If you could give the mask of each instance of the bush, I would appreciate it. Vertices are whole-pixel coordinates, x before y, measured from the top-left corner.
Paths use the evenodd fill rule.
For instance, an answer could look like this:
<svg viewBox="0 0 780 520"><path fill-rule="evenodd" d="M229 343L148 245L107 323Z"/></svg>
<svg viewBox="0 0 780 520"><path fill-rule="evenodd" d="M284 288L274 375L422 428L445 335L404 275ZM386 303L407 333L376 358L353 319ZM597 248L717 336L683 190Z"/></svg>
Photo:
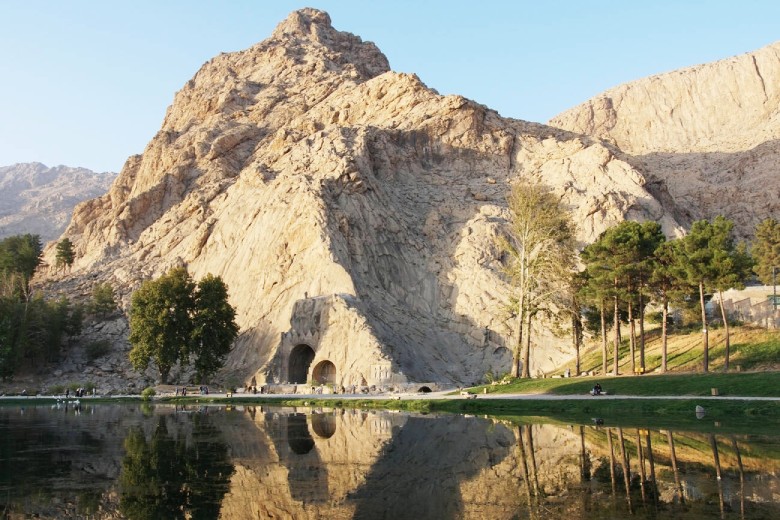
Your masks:
<svg viewBox="0 0 780 520"><path fill-rule="evenodd" d="M111 349L111 343L107 340L100 340L88 343L84 348L87 358L92 361L104 356L109 353Z"/></svg>
<svg viewBox="0 0 780 520"><path fill-rule="evenodd" d="M141 396L144 401L148 401L152 399L156 394L154 387L147 387L141 392Z"/></svg>

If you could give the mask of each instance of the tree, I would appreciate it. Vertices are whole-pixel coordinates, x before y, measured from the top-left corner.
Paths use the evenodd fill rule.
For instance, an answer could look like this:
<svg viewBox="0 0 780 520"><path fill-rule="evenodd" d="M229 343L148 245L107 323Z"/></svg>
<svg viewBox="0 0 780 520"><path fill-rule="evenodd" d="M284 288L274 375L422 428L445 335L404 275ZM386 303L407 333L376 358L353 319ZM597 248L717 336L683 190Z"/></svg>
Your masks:
<svg viewBox="0 0 780 520"><path fill-rule="evenodd" d="M733 223L722 216L718 216L711 222L704 220L694 222L689 233L681 240L679 252L680 267L685 274L687 282L698 287L702 323L703 345L703 372L709 372L709 352L708 327L705 304L705 292L719 290L723 287L737 284L739 278L744 279L746 269L750 269L751 261L742 247L739 251L732 237ZM727 320L726 321L726 347L728 360L729 341ZM725 312L721 306L724 317Z"/></svg>
<svg viewBox="0 0 780 520"><path fill-rule="evenodd" d="M639 285L636 274L637 264L641 260L643 225L632 221L625 221L604 231L595 242L585 247L580 256L586 267L588 283L587 291L590 295L591 301L602 301L611 300L613 328L614 332L613 351L613 375L618 375L619 351L621 336L620 331L621 305L627 305L629 320L632 324L631 345L632 369L634 365L633 299Z"/></svg>
<svg viewBox="0 0 780 520"><path fill-rule="evenodd" d="M166 383L171 369L176 362L187 360L188 347L192 332L192 321L191 316L194 309L193 291L196 287L185 268L174 268L157 280L147 280L132 294L130 314L130 341L133 346L129 354L131 363L136 370L145 370L152 359L156 364L162 383Z"/></svg>
<svg viewBox="0 0 780 520"><path fill-rule="evenodd" d="M191 347L195 356L195 366L198 379L202 382L224 365L225 358L230 350L239 330L235 320L235 311L228 301L228 292L226 284L218 277L208 274L198 282L195 304L194 325Z"/></svg>
<svg viewBox="0 0 780 520"><path fill-rule="evenodd" d="M74 262L75 254L72 242L66 237L57 243L55 259L56 259L56 268L59 269L66 267L70 268Z"/></svg>
<svg viewBox="0 0 780 520"><path fill-rule="evenodd" d="M531 317L553 297L562 291L574 264L574 225L569 214L563 207L558 198L542 185L529 181L521 180L514 185L508 199L509 209L511 217L508 236L500 240L500 246L509 256L506 271L514 291L514 302L517 306L516 323L516 339L513 351L512 376L530 377L530 344L527 339L523 349L524 328L530 328ZM526 330L524 334L529 335L531 330ZM522 362L522 375L519 370Z"/></svg>
<svg viewBox="0 0 780 520"><path fill-rule="evenodd" d="M713 261L715 272L715 277L713 281L713 288L718 291L720 309L725 331L725 342L724 371L728 371L730 356L730 336L729 325L724 303L723 291L731 288L744 289L744 283L750 276L754 263L752 257L747 253L747 249L744 243L735 244L732 233L733 222L723 219L719 221L717 217L713 223L715 230L713 248Z"/></svg>
<svg viewBox="0 0 780 520"><path fill-rule="evenodd" d="M109 282L96 284L93 288L92 293L91 312L98 316L104 317L111 313L118 307L115 298L114 290Z"/></svg>
<svg viewBox="0 0 780 520"><path fill-rule="evenodd" d="M654 221L647 221L642 223L639 230L640 238L637 245L637 260L632 269L632 274L635 279L637 288L640 332L640 367L643 374L645 370L645 342L644 319L646 304L645 296L649 293L649 282L655 267L655 258L654 253L666 240L660 225Z"/></svg>
<svg viewBox="0 0 780 520"><path fill-rule="evenodd" d="M773 267L780 269L780 223L776 220L772 218L767 218L756 226L755 234L755 238L752 244L751 254L755 261L754 271L759 277L764 284L769 285L776 282L773 279Z"/></svg>
<svg viewBox="0 0 780 520"><path fill-rule="evenodd" d="M679 251L680 243L677 239L661 243L654 253L654 260L653 269L649 283L652 297L662 306L662 349L661 372L665 373L667 369L668 352L667 351L669 303L683 293L690 293L692 289L690 285L685 282L686 278L684 270L680 267L682 263L679 259Z"/></svg>
<svg viewBox="0 0 780 520"><path fill-rule="evenodd" d="M197 284L193 282L185 268L174 268L159 279L146 281L132 294L130 314L130 341L133 346L130 352L130 360L136 370L145 370L152 360L158 368L162 384L166 382L171 369L177 362L186 366L192 356L199 379L204 379L221 368L239 330L234 320L235 312L228 302L227 287L220 277L208 275Z"/></svg>
<svg viewBox="0 0 780 520"><path fill-rule="evenodd" d="M42 245L39 235L26 234L12 236L0 241L0 270L7 274L12 273L18 273L21 277L21 286L19 290L26 294L29 294L29 283L35 271L41 262L42 250Z"/></svg>

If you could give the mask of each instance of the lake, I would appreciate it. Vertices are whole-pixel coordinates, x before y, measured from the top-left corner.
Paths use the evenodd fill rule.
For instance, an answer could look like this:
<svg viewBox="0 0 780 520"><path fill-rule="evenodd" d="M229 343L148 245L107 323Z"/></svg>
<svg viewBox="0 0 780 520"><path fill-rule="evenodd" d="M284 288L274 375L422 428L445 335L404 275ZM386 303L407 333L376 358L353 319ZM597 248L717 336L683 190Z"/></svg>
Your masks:
<svg viewBox="0 0 780 520"><path fill-rule="evenodd" d="M574 425L545 423L538 419L411 414L398 412L245 406L67 404L0 408L0 518L39 518L228 519L478 519L551 518L582 519L661 518L688 519L713 518L780 519L780 436L725 433L714 423L693 432L620 427L601 424Z"/></svg>

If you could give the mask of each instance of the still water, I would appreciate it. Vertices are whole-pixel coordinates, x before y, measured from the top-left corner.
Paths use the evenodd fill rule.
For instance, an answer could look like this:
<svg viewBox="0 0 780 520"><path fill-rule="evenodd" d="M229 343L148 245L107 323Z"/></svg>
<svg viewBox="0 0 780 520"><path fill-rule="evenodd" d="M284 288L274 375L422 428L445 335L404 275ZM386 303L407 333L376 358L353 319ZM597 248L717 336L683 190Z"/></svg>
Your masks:
<svg viewBox="0 0 780 520"><path fill-rule="evenodd" d="M523 418L500 421L482 417L442 416L369 411L215 406L83 405L71 406L0 407L0 518L34 518L233 519L518 519L719 518L780 519L780 436L731 435L717 430L691 432L588 425L544 424Z"/></svg>

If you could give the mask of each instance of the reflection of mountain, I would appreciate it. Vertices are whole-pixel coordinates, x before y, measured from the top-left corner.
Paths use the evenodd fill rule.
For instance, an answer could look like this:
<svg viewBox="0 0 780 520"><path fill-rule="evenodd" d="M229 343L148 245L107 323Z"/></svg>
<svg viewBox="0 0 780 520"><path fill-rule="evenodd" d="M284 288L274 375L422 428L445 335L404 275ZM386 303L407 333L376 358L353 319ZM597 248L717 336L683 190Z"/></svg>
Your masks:
<svg viewBox="0 0 780 520"><path fill-rule="evenodd" d="M673 519L732 518L780 518L780 461L778 437L762 438L711 433L661 432L623 428L513 424L459 416L435 417L360 410L266 409L259 407L207 407L71 406L67 407L0 407L0 509L14 515L47 518L176 518L188 513L193 518L257 519L448 518L470 519L561 518L568 520L606 518Z"/></svg>
<svg viewBox="0 0 780 520"><path fill-rule="evenodd" d="M431 519L462 518L466 506L461 491L462 482L478 474L486 464L489 468L502 461L511 451L509 447L514 441L511 431L502 426L493 427L492 422L455 416L444 418L410 418L387 447L367 476L365 484L349 497L356 503L355 518Z"/></svg>
<svg viewBox="0 0 780 520"><path fill-rule="evenodd" d="M252 453L233 450L236 471L219 515L224 518L407 518L422 519L545 518L563 516L574 519L637 517L654 518L667 513L679 519L720 518L720 511L753 511L769 518L780 512L775 496L780 485L778 461L749 439L672 433L675 454L673 458L667 432L544 425L509 426L476 418L411 416L353 410L324 412L303 416L300 410L277 411L254 414L258 429ZM712 438L714 437L722 479L717 481Z"/></svg>

